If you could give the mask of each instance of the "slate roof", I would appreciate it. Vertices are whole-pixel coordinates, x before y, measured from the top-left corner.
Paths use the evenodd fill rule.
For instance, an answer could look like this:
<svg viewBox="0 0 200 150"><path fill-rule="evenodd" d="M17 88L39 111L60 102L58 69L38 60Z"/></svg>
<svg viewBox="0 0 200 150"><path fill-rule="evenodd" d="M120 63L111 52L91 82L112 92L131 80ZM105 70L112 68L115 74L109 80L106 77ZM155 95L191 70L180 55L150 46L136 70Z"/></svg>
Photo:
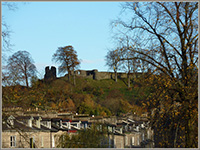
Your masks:
<svg viewBox="0 0 200 150"><path fill-rule="evenodd" d="M57 122L63 119L61 118L51 118L52 123L53 122Z"/></svg>
<svg viewBox="0 0 200 150"><path fill-rule="evenodd" d="M42 116L42 121L51 121L51 118L43 118Z"/></svg>
<svg viewBox="0 0 200 150"><path fill-rule="evenodd" d="M138 124L143 124L143 121L136 121L133 123Z"/></svg>
<svg viewBox="0 0 200 150"><path fill-rule="evenodd" d="M107 126L116 127L116 124L110 123L106 121L103 123Z"/></svg>
<svg viewBox="0 0 200 150"><path fill-rule="evenodd" d="M143 141L142 140L141 145L146 145L153 142L153 140L149 139L147 139Z"/></svg>
<svg viewBox="0 0 200 150"><path fill-rule="evenodd" d="M26 126L25 124L16 120L14 120L14 124L13 127L9 127L6 123L3 123L2 130L3 131L9 131L7 130L12 131L16 130L27 131L36 131L41 129L38 128L33 126L33 127Z"/></svg>
<svg viewBox="0 0 200 150"><path fill-rule="evenodd" d="M70 122L72 120L68 119L62 119L63 122Z"/></svg>
<svg viewBox="0 0 200 150"><path fill-rule="evenodd" d="M87 124L90 122L86 121L81 121L82 124L88 123Z"/></svg>
<svg viewBox="0 0 200 150"><path fill-rule="evenodd" d="M72 123L80 122L80 120L71 120Z"/></svg>
<svg viewBox="0 0 200 150"><path fill-rule="evenodd" d="M23 120L30 119L32 117L30 116L16 116L18 117L14 117L18 120Z"/></svg>
<svg viewBox="0 0 200 150"><path fill-rule="evenodd" d="M42 120L42 117L38 116L33 116L34 119L38 120L40 117Z"/></svg>
<svg viewBox="0 0 200 150"><path fill-rule="evenodd" d="M128 123L123 122L121 123L117 123L117 125L128 125Z"/></svg>
<svg viewBox="0 0 200 150"><path fill-rule="evenodd" d="M60 127L52 123L51 125L51 129L52 128L56 130L60 130Z"/></svg>
<svg viewBox="0 0 200 150"><path fill-rule="evenodd" d="M45 127L47 126L41 125L41 130L44 131L48 131L55 132L59 131L54 128L50 128L52 129Z"/></svg>
<svg viewBox="0 0 200 150"><path fill-rule="evenodd" d="M88 127L92 124L94 123L90 122L86 121L88 120L79 121L81 120L71 120L67 118L63 119L64 118L57 118L59 117L54 118L42 117L41 118L41 122L46 121L51 121L51 128L49 128L43 124L41 123L39 128L33 124L32 123L32 127L29 127L26 121L24 120L28 120L32 118L35 120L39 119L40 117L41 116L16 116L18 117L11 118L9 118L14 120L14 128L12 128L6 125L4 120L3 124L2 122L2 130L5 131L16 131L16 129L18 129L22 131L34 132L38 132L42 131L47 132L55 132L62 131L73 132L77 132L79 129L77 127L73 126L71 126L71 129L69 129L63 126L61 128L60 124L60 120L62 120L64 122L71 122L71 125L75 124L79 123L83 124L87 123L88 125ZM138 121L131 121L127 120L129 121L124 121L120 123L115 124L104 121L106 122L104 124L111 127L116 127L114 128L119 129L126 125L133 126L135 123L136 125L136 126L141 124L145 121L140 120ZM2 116L3 119L6 120L10 117L8 116ZM122 135L119 130L118 132L117 132L113 134ZM132 132L140 132L133 129L132 129ZM58 124L60 125L55 125Z"/></svg>
<svg viewBox="0 0 200 150"><path fill-rule="evenodd" d="M115 131L114 135L118 135L125 136L125 134L121 133L120 132L115 130Z"/></svg>

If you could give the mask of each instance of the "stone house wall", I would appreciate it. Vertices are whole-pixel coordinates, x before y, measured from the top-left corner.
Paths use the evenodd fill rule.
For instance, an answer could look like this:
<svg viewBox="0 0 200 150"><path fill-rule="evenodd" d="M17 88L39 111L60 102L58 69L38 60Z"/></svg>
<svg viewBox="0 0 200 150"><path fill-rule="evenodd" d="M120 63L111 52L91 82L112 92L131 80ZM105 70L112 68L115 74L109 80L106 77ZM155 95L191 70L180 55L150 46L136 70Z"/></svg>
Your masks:
<svg viewBox="0 0 200 150"><path fill-rule="evenodd" d="M40 131L34 132L25 132L21 133L21 136L18 132L14 131L10 132L11 131L5 131L3 132L2 133L2 137L5 137L3 138L2 139L2 147L5 148L30 148L30 138L34 138L35 143L35 147L38 148L52 148L57 146L58 139L60 135L64 133L63 131L53 132L44 132ZM11 147L10 142L10 137L12 136L16 136L16 145L15 147Z"/></svg>
<svg viewBox="0 0 200 150"><path fill-rule="evenodd" d="M2 132L2 137L5 137L3 138L2 139L2 147L5 148L30 148L30 138L33 138L35 142L35 147L38 148L43 148L43 147L47 148L51 148L51 143L50 132L24 132L19 134L19 132L15 131L6 131ZM10 140L11 135L16 137L16 145L15 147L11 147Z"/></svg>
<svg viewBox="0 0 200 150"><path fill-rule="evenodd" d="M114 148L124 148L125 142L124 144L125 141L124 140L125 136L121 135L114 135Z"/></svg>

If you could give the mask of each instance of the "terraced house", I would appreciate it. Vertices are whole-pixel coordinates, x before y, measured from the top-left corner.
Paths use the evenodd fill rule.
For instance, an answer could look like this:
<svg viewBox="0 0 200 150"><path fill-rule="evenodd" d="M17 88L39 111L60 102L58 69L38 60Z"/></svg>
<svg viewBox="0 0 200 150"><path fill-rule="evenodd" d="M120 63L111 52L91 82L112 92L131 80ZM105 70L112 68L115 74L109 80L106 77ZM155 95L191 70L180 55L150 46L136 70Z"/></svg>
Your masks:
<svg viewBox="0 0 200 150"><path fill-rule="evenodd" d="M27 116L22 116L18 117L10 116L5 121L5 117L4 119L2 127L2 138L2 147L5 148L51 148L56 147L55 139L56 135L62 134L64 132L68 132L68 129L64 128L63 128L58 124L57 120L46 118Z"/></svg>
<svg viewBox="0 0 200 150"><path fill-rule="evenodd" d="M8 116L3 116L2 135L2 147L5 148L56 148L58 145L58 138L64 133L70 134L69 136L73 135L78 134L78 131L83 129L87 131L91 128L92 124L96 124L93 117L91 120L72 120L64 118L54 117L56 118L50 118L38 116L17 116L12 115ZM153 147L153 132L149 126L149 122L146 120L135 121L135 120L128 119L126 120L119 120L115 123L106 122L105 120L102 120L103 124L98 122L98 130L102 130L103 127L106 127L107 131L108 141L105 142L108 148L121 148L144 147Z"/></svg>

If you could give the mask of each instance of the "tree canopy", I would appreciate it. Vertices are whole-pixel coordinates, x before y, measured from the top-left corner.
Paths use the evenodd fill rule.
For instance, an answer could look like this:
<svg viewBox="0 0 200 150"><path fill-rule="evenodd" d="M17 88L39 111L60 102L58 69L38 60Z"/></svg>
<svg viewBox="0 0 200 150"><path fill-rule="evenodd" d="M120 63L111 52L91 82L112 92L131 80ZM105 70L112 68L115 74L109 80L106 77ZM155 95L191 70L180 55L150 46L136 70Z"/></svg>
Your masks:
<svg viewBox="0 0 200 150"><path fill-rule="evenodd" d="M69 135L68 133L62 134L62 135L58 137L59 144L57 146L61 148L104 148L108 147L108 143L105 143L108 141L108 137L106 135L105 129L100 125L92 125L91 129L83 130L78 131L78 134L74 135ZM103 128L100 131L100 126Z"/></svg>
<svg viewBox="0 0 200 150"><path fill-rule="evenodd" d="M72 46L66 46L64 47L59 47L56 52L57 53L53 54L52 60L54 60L56 62L60 63L59 70L60 73L66 72L67 70L68 74L68 78L70 79L70 76L71 74L74 70L76 68L79 66L80 62L78 58L77 53Z"/></svg>
<svg viewBox="0 0 200 150"><path fill-rule="evenodd" d="M114 49L116 50L111 50L107 52L106 59L105 58L106 62L106 66L110 67L108 68L114 70L115 74L115 80L117 83L117 72L120 68L120 57L121 57L119 49Z"/></svg>
<svg viewBox="0 0 200 150"><path fill-rule="evenodd" d="M154 126L160 134L156 136L164 137L155 145L158 147L197 147L198 128L195 122L199 119L197 117L198 109L197 105L198 99L197 81L198 77L198 11L198 2L128 2L123 5L123 9L127 16L117 20L113 21L114 29L118 34L119 38L124 38L124 35L129 38L131 44L123 47L129 51L136 54L128 58L124 57L120 61L129 60L138 60L146 62L146 71L148 68L152 70L151 76L147 76L147 78L140 83L142 83L152 87L152 92L147 98L148 100L143 105L149 108L157 108L158 113L163 115L154 116L155 123ZM161 122L165 122L168 120L170 128L164 127ZM182 109L174 108L179 105ZM170 136L171 139L166 140L165 138ZM168 115L167 119L164 115Z"/></svg>
<svg viewBox="0 0 200 150"><path fill-rule="evenodd" d="M30 78L36 75L36 65L35 67L34 62L29 53L30 52L24 51L18 51L8 58L8 62L7 66L8 72L8 79L14 81L11 83L16 84L21 82L21 81L25 83L28 88L29 86L29 78Z"/></svg>

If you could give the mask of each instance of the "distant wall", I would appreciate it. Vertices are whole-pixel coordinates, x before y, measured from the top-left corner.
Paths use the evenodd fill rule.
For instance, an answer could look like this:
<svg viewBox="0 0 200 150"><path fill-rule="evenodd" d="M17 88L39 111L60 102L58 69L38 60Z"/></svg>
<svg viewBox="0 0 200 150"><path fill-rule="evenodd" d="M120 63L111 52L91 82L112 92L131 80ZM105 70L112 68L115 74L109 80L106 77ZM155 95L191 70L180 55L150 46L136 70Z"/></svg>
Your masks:
<svg viewBox="0 0 200 150"><path fill-rule="evenodd" d="M110 79L114 78L114 77L113 73L109 72L97 72L99 71L95 69L93 70L76 70L75 72L76 76L78 76L88 78L97 80L106 79Z"/></svg>
<svg viewBox="0 0 200 150"><path fill-rule="evenodd" d="M106 79L115 79L115 75L114 72L98 72L98 70L94 69L96 70L77 70L75 71L75 75L78 76L88 78L97 80ZM127 73L124 73L121 72L117 73L118 78L127 78ZM137 77L141 74L139 73L131 73L130 76L132 79L134 76Z"/></svg>
<svg viewBox="0 0 200 150"><path fill-rule="evenodd" d="M75 72L71 71L70 74L73 75L75 73L76 76L82 77L90 79L98 80L107 79L115 79L115 73L113 72L100 72L96 69L92 70L76 70ZM53 65L50 69L48 65L45 69L45 71L44 80L47 81L54 79L56 79L56 69ZM127 78L127 73L121 72L117 72L117 77L120 78ZM136 78L140 76L142 74L140 73L130 73L130 78ZM148 72L150 71L149 69Z"/></svg>

